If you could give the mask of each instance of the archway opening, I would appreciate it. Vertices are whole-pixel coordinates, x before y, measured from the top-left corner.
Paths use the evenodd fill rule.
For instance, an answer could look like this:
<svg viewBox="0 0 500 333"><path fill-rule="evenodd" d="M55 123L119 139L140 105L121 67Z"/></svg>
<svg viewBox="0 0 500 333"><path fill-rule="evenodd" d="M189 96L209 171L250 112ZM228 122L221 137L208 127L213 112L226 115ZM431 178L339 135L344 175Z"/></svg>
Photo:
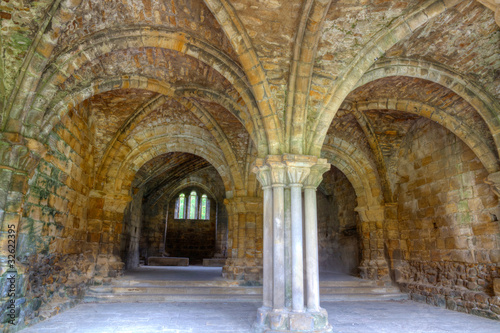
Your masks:
<svg viewBox="0 0 500 333"><path fill-rule="evenodd" d="M165 229L165 255L175 257L184 257L189 259L189 265L196 265L203 264L203 259L208 259L213 258L217 250L217 243L222 243L222 239L217 239L217 214L218 212L217 201L206 193L207 191L198 186L191 186L181 190L172 197L167 204L166 222ZM140 244L147 247L146 241Z"/></svg>
<svg viewBox="0 0 500 333"><path fill-rule="evenodd" d="M357 199L355 191L353 187L345 175L333 165L330 170L324 174L322 183L319 185L317 193L318 217L319 266L320 272L325 273L329 272L346 274L355 276L359 275L359 267L361 260L361 253L359 229L359 218L358 213L354 210L357 206Z"/></svg>
<svg viewBox="0 0 500 333"><path fill-rule="evenodd" d="M159 156L144 164L136 174L131 190L132 201L127 205L123 222L124 227L121 244L121 257L129 270L142 266L172 266L201 265L206 261L205 265L218 263L219 268L224 264L227 244L227 213L223 203L225 196L225 189L223 181L216 169L205 159L193 154L178 152L171 152Z"/></svg>

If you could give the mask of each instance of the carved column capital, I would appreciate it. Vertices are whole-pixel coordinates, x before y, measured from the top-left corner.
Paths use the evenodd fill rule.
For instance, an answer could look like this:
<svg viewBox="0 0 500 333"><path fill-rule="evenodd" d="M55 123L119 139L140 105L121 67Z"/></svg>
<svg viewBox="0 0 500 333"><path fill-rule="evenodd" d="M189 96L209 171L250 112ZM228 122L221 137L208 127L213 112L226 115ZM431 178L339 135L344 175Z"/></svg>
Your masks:
<svg viewBox="0 0 500 333"><path fill-rule="evenodd" d="M270 167L271 173L272 186L285 186L287 183L286 166L283 162L282 155L269 155L266 159L266 164Z"/></svg>
<svg viewBox="0 0 500 333"><path fill-rule="evenodd" d="M252 167L252 172L256 174L256 177L259 182L263 188L264 189L268 187L271 187L272 183L271 173L271 169L269 165L265 164L265 160L261 158L258 158L254 163Z"/></svg>
<svg viewBox="0 0 500 333"><path fill-rule="evenodd" d="M308 188L312 188L316 189L319 185L321 182L323 178L323 174L329 170L330 170L331 165L329 163L328 164L326 159L317 159L317 162L311 168L310 174L309 175L305 181L304 186Z"/></svg>
<svg viewBox="0 0 500 333"><path fill-rule="evenodd" d="M288 181L290 185L302 185L303 183L310 173L310 168L317 162L317 158L313 156L297 155L286 154L283 156L283 160L287 168Z"/></svg>
<svg viewBox="0 0 500 333"><path fill-rule="evenodd" d="M323 173L330 170L330 164L326 162L326 159L320 159L314 156L302 155L285 154L283 155L268 155L265 159L259 158L253 163L252 170L256 175L258 180L263 187L272 186L301 185L316 188L321 183Z"/></svg>

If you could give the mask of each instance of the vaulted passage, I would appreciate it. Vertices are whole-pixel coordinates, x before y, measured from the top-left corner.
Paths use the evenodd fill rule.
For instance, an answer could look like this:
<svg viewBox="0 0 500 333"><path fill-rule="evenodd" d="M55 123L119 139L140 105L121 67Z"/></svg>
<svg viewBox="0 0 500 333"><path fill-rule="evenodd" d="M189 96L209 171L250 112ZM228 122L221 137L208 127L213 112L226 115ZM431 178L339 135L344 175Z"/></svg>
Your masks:
<svg viewBox="0 0 500 333"><path fill-rule="evenodd" d="M124 236L122 240L121 257L130 269L138 267L140 262L144 265L162 265L161 260L157 257L172 257L189 259L182 264L202 264L204 259L225 259L227 254L227 241L228 223L227 211L223 202L225 194L223 181L215 168L206 160L198 156L187 153L172 152L157 157L146 163L137 173L132 185L134 194L132 201L126 208L124 219Z"/></svg>
<svg viewBox="0 0 500 333"><path fill-rule="evenodd" d="M344 174L336 168L332 166L330 171L324 174L324 178L318 188L317 194L318 216L319 268L321 272L331 272L342 273L354 276L359 276L359 269L361 258L361 254L360 221L359 216L355 210L357 206L356 194L351 184Z"/></svg>
<svg viewBox="0 0 500 333"><path fill-rule="evenodd" d="M343 300L396 299L439 307L499 321L500 317L500 51L500 6L494 0L367 1L319 0L203 0L145 0L141 1L47 0L33 2L9 0L0 5L0 328L8 332L18 331L84 302L127 302L127 296L140 301L240 301L252 303L254 307L241 306L253 319L242 328L259 332L332 332L342 309L329 303ZM183 274L183 268L200 275L198 280ZM137 272L144 280L134 281Z"/></svg>

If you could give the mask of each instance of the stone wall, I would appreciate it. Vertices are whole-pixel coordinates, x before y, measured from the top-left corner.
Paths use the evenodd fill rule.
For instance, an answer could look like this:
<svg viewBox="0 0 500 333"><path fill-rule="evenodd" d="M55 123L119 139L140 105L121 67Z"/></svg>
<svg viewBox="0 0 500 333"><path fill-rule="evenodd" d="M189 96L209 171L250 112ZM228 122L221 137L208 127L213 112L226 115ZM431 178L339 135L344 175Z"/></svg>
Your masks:
<svg viewBox="0 0 500 333"><path fill-rule="evenodd" d="M357 204L356 195L352 186L343 173L333 166L330 171L324 175L324 179L317 192L318 218L319 265L321 270L326 271L332 271L350 274L357 275L360 261L360 250L357 214L354 210Z"/></svg>
<svg viewBox="0 0 500 333"><path fill-rule="evenodd" d="M132 269L139 266L139 245L142 221L142 212L143 190L139 190L133 197L132 202L128 205L124 215L123 228L123 233L121 241L121 257L124 263L126 269Z"/></svg>
<svg viewBox="0 0 500 333"><path fill-rule="evenodd" d="M393 251L395 277L402 287L414 299L454 310L477 314L487 317L499 319L499 309L500 298L493 293L493 279L500 277L499 257L500 227L498 220L498 199L483 181L488 174L473 152L451 132L430 121L421 119L417 122L408 135L399 153L400 162L398 169L400 180L398 187L398 212L400 240L400 248Z"/></svg>
<svg viewBox="0 0 500 333"><path fill-rule="evenodd" d="M160 256L165 253L164 238L165 226L166 218L167 202L161 202L144 210L143 221L141 227L139 250L140 259L147 261L146 259L150 256Z"/></svg>
<svg viewBox="0 0 500 333"><path fill-rule="evenodd" d="M189 257L191 264L200 264L204 258L211 258L215 255L216 232L216 204L214 200L210 199L210 220L190 219L174 219L175 205L175 198L169 203L168 214L168 220L165 246L165 250L170 256L179 257ZM198 196L201 193L199 189L191 188L183 193L189 193L193 190L197 190Z"/></svg>
<svg viewBox="0 0 500 333"><path fill-rule="evenodd" d="M141 235L141 255L145 257L162 255L162 246L164 239L166 216L168 211L168 218L165 247L165 251L169 256L190 258L190 264L200 264L203 258L212 258L216 251L216 226L217 204L215 200L209 197L210 201L210 219L206 220L174 219L175 207L175 203L179 193L189 194L193 189L200 195L205 193L202 189L194 187L189 187L184 189L172 197L170 202L161 202L150 209L144 212L144 220L143 231Z"/></svg>
<svg viewBox="0 0 500 333"><path fill-rule="evenodd" d="M49 135L45 154L28 180L26 196L17 198L19 203L23 203L21 220L19 224L16 258L19 264L17 283L17 317L19 321L17 328L42 320L73 305L83 297L86 286L93 278L100 238L99 230L94 230L88 223L88 197L92 180L91 172L94 165L91 155L92 151L90 136L90 130L86 105L84 104L68 113ZM7 318L1 318L3 324ZM4 298L5 288L1 294Z"/></svg>
<svg viewBox="0 0 500 333"><path fill-rule="evenodd" d="M262 282L263 274L263 200L259 197L233 197L235 198L225 200L224 203L228 212L228 258L223 269L223 277L235 280L240 280L242 284L253 284Z"/></svg>

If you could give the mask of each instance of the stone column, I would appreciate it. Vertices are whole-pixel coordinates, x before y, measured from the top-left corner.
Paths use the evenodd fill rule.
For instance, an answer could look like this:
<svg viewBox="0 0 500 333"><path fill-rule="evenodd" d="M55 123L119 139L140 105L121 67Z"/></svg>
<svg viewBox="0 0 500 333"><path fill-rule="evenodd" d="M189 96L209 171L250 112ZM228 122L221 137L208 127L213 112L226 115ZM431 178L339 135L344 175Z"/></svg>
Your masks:
<svg viewBox="0 0 500 333"><path fill-rule="evenodd" d="M312 259L306 252L306 284L319 286L317 244L317 239L315 197L315 189L321 180L322 173L329 169L329 165L323 160L310 156L286 154L282 156L275 155L269 156L265 159L256 159L254 170L260 183L268 192L264 194L264 207L271 205L269 185L272 187L272 197L273 213L271 222L271 214L265 215L264 225L273 225L272 243L273 251L264 250L264 263L273 262L268 267L273 271L265 276L272 276L273 288L264 287L264 305L259 309L257 319L254 325L255 331L260 332L284 331L291 332L330 332L332 327L328 324L327 312L319 307L319 288L308 290L308 296L312 296L317 305L305 308L304 299L304 270L303 261L304 255L303 212L302 189L304 184L308 184L314 196L314 210L308 211L306 202L306 217L309 212L309 231L306 224L305 243L315 249L316 254L312 253ZM286 206L290 211L291 219L290 232L285 233L285 220L284 215ZM285 244L290 244L290 261L286 260ZM290 188L290 203L285 196L285 185ZM314 170L315 180L308 180L311 170ZM270 289L272 293L272 303L266 294ZM268 240L268 236L264 234L264 239ZM287 286L291 286L291 291L287 290ZM269 232L269 228L263 232Z"/></svg>
<svg viewBox="0 0 500 333"><path fill-rule="evenodd" d="M281 156L269 156L267 162L271 169L271 174L273 194L273 309L280 311L285 308L285 240L284 215L285 211L284 198L284 189L286 181L286 173L285 166L281 160Z"/></svg>
<svg viewBox="0 0 500 333"><path fill-rule="evenodd" d="M317 213L316 190L322 180L322 174L330 169L330 165L324 161L313 166L309 176L306 180L304 188L305 220L306 255L307 289L307 308L311 311L321 311L319 295L319 278L318 255Z"/></svg>
<svg viewBox="0 0 500 333"><path fill-rule="evenodd" d="M364 206L362 207L356 207L355 210L359 214L361 222L362 260L360 266L361 277L366 279L390 281L389 268L384 252L384 231L383 226L385 219L385 206Z"/></svg>
<svg viewBox="0 0 500 333"><path fill-rule="evenodd" d="M291 214L291 190L290 186L286 186L285 189L285 247L285 304L287 308L292 307L292 242L291 231L292 227Z"/></svg>
<svg viewBox="0 0 500 333"><path fill-rule="evenodd" d="M408 271L409 267L407 260L405 259L407 251L406 249L406 245L401 239L401 235L399 231L399 226L397 214L398 208L398 203L385 203L385 217L384 226L385 238L387 246L389 258L389 267L391 271L391 280L398 282L404 279Z"/></svg>
<svg viewBox="0 0 500 333"><path fill-rule="evenodd" d="M273 214L272 204L273 200L273 196L271 182L271 175L269 166L265 165L255 165L253 172L257 174L257 178L262 185L263 193L263 305L264 311L272 308L273 272L273 263L272 259L273 249L273 226L272 222Z"/></svg>
<svg viewBox="0 0 500 333"><path fill-rule="evenodd" d="M117 193L111 193L95 190L91 190L89 197L88 222L87 231L89 235L88 242L98 244L98 255L96 260L95 275L93 279L95 283L102 283L109 282L111 278L116 277L122 274L125 265L120 256L121 239L123 230L123 220L125 208L133 200L130 196Z"/></svg>
<svg viewBox="0 0 500 333"><path fill-rule="evenodd" d="M256 232L260 227L262 212L262 199L255 197L236 197L224 200L228 213L228 257L223 268L223 277L230 279L256 282L262 280L261 256L260 258L261 249L257 248L258 241L249 242L246 238L247 236L255 239L257 236Z"/></svg>
<svg viewBox="0 0 500 333"><path fill-rule="evenodd" d="M288 179L291 190L291 233L292 281L292 311L301 312L304 310L304 293L303 260L304 256L303 251L303 246L302 195L302 184L309 174L312 163L308 160L298 159L292 159L290 155L286 155L284 159L287 166ZM317 263L317 255L316 260Z"/></svg>

